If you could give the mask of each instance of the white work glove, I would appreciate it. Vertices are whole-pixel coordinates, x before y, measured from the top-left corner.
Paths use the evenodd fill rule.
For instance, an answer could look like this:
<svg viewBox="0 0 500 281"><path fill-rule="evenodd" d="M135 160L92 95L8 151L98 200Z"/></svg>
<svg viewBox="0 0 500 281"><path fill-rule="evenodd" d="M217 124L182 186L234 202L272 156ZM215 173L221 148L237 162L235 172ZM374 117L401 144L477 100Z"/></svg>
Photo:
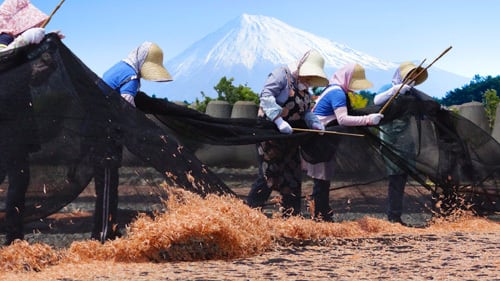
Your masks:
<svg viewBox="0 0 500 281"><path fill-rule="evenodd" d="M41 42L45 35L45 29L43 28L32 28L25 31L14 39L14 41L10 44L9 44L8 48L17 48L32 44L37 44Z"/></svg>
<svg viewBox="0 0 500 281"><path fill-rule="evenodd" d="M278 117L274 122L277 126L280 132L286 134L290 134L294 131L293 130L289 123L283 120L282 117Z"/></svg>
<svg viewBox="0 0 500 281"><path fill-rule="evenodd" d="M321 123L315 122L314 124L313 122L312 129L313 129L321 131L325 131L325 128L323 124ZM322 135L325 133L322 132L318 134Z"/></svg>
<svg viewBox="0 0 500 281"><path fill-rule="evenodd" d="M135 97L130 94L121 94L121 97L131 104L134 107L136 107L134 99L134 98Z"/></svg>
<svg viewBox="0 0 500 281"><path fill-rule="evenodd" d="M378 125L383 117L384 117L384 115L379 113L373 113L368 115L368 125Z"/></svg>
<svg viewBox="0 0 500 281"><path fill-rule="evenodd" d="M404 94L410 90L413 87L407 84L404 84L400 91L399 92L400 94ZM401 86L403 84L397 84L393 86L393 90L394 88L392 95L394 95Z"/></svg>

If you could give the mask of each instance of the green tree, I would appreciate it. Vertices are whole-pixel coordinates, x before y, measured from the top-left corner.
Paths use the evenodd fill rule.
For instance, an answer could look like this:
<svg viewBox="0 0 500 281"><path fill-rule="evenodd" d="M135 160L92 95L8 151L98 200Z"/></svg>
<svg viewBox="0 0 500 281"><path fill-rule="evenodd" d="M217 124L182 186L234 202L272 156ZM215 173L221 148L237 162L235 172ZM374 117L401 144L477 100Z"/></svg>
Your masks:
<svg viewBox="0 0 500 281"><path fill-rule="evenodd" d="M446 106L457 105L473 101L482 102L483 98L483 94L489 89L496 90L498 94L500 90L500 76L493 77L491 76L482 77L478 75L475 75L469 84L457 89L448 92L442 99L438 100L438 102Z"/></svg>
<svg viewBox="0 0 500 281"><path fill-rule="evenodd" d="M258 95L251 90L248 86L244 85L240 85L236 87L233 84L234 78L227 79L224 75L214 89L218 95L217 100L223 100L233 104L238 101L254 101L257 105L259 101Z"/></svg>
<svg viewBox="0 0 500 281"><path fill-rule="evenodd" d="M203 99L201 102L197 97L192 105L191 103L191 107L201 112L205 112L207 106L210 101L215 100L205 95L206 94L202 91L200 92Z"/></svg>
<svg viewBox="0 0 500 281"><path fill-rule="evenodd" d="M486 114L489 120L489 124L490 128L492 128L495 121L496 114L496 110L497 106L500 101L500 99L497 94L497 91L492 89L488 89L483 95L483 102L486 112Z"/></svg>
<svg viewBox="0 0 500 281"><path fill-rule="evenodd" d="M259 103L259 99L258 95L254 92L249 87L245 85L241 85L235 86L233 84L234 78L228 78L224 76L220 80L216 86L214 86L214 89L217 93L217 98L213 99L207 96L202 92L201 93L203 100L201 101L196 99L193 107L199 111L204 112L208 103L213 100L217 100L226 101L232 105L233 104L238 101L252 101L257 104Z"/></svg>

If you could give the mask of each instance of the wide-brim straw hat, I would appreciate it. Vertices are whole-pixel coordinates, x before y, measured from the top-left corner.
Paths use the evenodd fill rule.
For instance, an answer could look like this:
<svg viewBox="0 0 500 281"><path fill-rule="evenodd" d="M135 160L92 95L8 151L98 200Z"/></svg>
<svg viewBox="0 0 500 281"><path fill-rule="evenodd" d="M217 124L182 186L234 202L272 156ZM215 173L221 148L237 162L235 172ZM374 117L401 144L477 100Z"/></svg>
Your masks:
<svg viewBox="0 0 500 281"><path fill-rule="evenodd" d="M0 6L0 33L7 33L16 36L20 34L28 29L35 27L40 27L48 18L48 16L33 5L27 0L5 0Z"/></svg>
<svg viewBox="0 0 500 281"><path fill-rule="evenodd" d="M351 90L355 91L364 90L373 87L373 85L370 81L366 79L365 70L361 65L357 64L355 64L351 78L348 89Z"/></svg>
<svg viewBox="0 0 500 281"><path fill-rule="evenodd" d="M315 50L311 50L305 54L300 63L299 62L298 76L307 78L310 87L328 86L329 82L327 76L324 71L325 60L319 52Z"/></svg>
<svg viewBox="0 0 500 281"><path fill-rule="evenodd" d="M160 47L156 43L152 43L147 55L145 61L140 70L141 76L144 79L157 82L166 82L174 80L171 75L163 65L163 52Z"/></svg>
<svg viewBox="0 0 500 281"><path fill-rule="evenodd" d="M414 82L415 80L415 85L418 85L422 83L428 78L428 74L426 69L425 71L423 67L418 67L414 64L411 62L404 62L400 65L399 70L400 68L400 74L403 80L408 79L413 79ZM411 76L418 74L417 78Z"/></svg>

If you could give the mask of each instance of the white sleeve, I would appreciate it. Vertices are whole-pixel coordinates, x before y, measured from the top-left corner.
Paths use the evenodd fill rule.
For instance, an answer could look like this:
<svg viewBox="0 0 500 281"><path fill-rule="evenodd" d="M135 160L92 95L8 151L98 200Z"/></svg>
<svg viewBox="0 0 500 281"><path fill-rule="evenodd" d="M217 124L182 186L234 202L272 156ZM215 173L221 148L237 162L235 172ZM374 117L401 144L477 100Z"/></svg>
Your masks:
<svg viewBox="0 0 500 281"><path fill-rule="evenodd" d="M394 90L394 86L381 93L377 94L374 98L374 104L376 105L380 105L385 104L385 102L389 100L393 94L395 89Z"/></svg>

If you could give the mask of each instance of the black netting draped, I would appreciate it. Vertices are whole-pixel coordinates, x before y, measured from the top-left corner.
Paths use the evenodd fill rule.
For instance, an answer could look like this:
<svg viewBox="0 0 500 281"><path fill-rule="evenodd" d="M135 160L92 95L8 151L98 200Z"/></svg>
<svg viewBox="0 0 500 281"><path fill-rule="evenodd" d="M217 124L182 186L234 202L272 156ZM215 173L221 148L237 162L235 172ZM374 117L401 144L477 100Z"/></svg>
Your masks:
<svg viewBox="0 0 500 281"><path fill-rule="evenodd" d="M395 166L407 173L416 181L438 195L459 192L472 194L493 209L498 209L499 189L497 183L500 173L500 144L487 133L468 120L440 106L425 94L414 90L412 95L399 96L386 112L381 126L353 128L329 125L328 130L336 133L319 134L303 132L286 135L280 133L272 122L250 118L215 118L165 100L153 98L140 92L135 100L137 108L132 107L80 61L55 35L50 34L40 44L2 53L0 59L0 155L2 159L0 167L0 203L3 210L8 181L4 175L12 163L9 159L14 152L29 153L30 181L27 193L25 220L29 221L41 218L56 212L76 198L92 180L92 166L98 161L121 161L112 157L114 146L109 144L110 140L120 143L143 162L144 166L152 167L163 175L168 183L205 195L209 193L232 194L232 190L195 156L190 146L194 144L239 145L256 143L263 140L293 138L301 140L302 158L311 163L333 160L331 167L335 172L335 180L360 184L366 184L384 179L390 166ZM392 125L404 122L408 133L395 142L387 140ZM368 107L355 113L360 114L379 111L379 107ZM298 123L291 127L304 128L304 124ZM146 114L157 117L154 122Z"/></svg>
<svg viewBox="0 0 500 281"><path fill-rule="evenodd" d="M279 134L272 122L256 119L215 118L161 99L152 98L142 93L136 97L136 104L142 111L153 115L187 143L196 142L214 144L237 145L278 138L300 138L302 143L301 149L303 160L312 163L324 162L332 160L330 167L335 173L334 181L356 184L369 184L386 179L391 166L397 166L400 171L408 174L419 184L431 191L436 198L443 196L455 198L457 194L470 194L476 197L476 203L487 209L498 209L497 202L500 196L498 181L500 174L500 144L486 132L467 119L452 111L443 108L425 93L412 89L411 94L399 96L387 109L380 126L364 127L346 127L335 125L326 128L333 133L322 134L300 132L289 135ZM380 107L373 106L353 111L357 115L378 112ZM292 127L304 128L304 124L292 124ZM402 123L405 127L404 132L397 132ZM392 141L388 136L397 135Z"/></svg>
<svg viewBox="0 0 500 281"><path fill-rule="evenodd" d="M152 167L165 176L166 182L201 194L216 193L233 193L230 189L198 159L145 115L131 106L82 63L55 35L49 33L39 45L25 47L2 53L0 59L0 153L1 158L0 174L2 182L0 193L1 205L3 210L9 179L5 177L6 170L13 165L12 157L29 151L30 181L26 196L25 220L30 221L44 217L57 211L75 199L91 181L93 176L92 165L98 161L120 161L120 159L109 159L109 155L122 155L111 151L115 146L109 144L111 140L124 146L148 166Z"/></svg>

